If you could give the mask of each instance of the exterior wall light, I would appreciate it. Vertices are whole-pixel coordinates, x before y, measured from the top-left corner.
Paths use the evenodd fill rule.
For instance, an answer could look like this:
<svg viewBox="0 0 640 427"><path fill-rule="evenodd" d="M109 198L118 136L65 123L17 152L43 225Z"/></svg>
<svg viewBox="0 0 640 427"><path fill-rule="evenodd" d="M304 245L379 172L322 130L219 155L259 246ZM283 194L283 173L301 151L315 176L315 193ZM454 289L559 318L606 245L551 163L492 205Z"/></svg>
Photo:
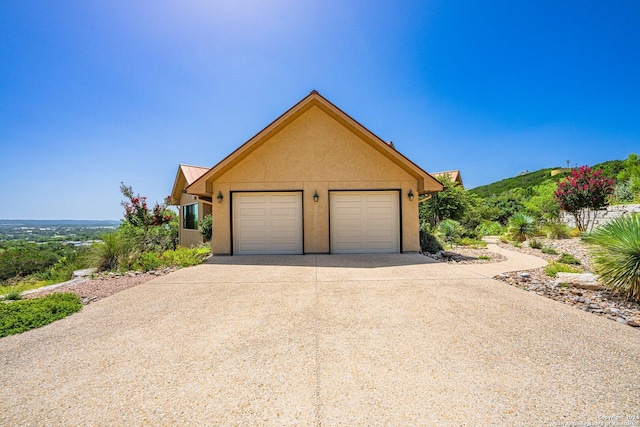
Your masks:
<svg viewBox="0 0 640 427"><path fill-rule="evenodd" d="M414 195L412 189L410 189L408 193L408 197L410 201L413 201L414 197Z"/></svg>
<svg viewBox="0 0 640 427"><path fill-rule="evenodd" d="M218 203L221 203L223 199L223 194L219 190L217 197L217 199L216 197Z"/></svg>
<svg viewBox="0 0 640 427"><path fill-rule="evenodd" d="M317 203L319 199L319 196L317 192L318 191L314 191L314 195L313 196L314 202L316 202Z"/></svg>

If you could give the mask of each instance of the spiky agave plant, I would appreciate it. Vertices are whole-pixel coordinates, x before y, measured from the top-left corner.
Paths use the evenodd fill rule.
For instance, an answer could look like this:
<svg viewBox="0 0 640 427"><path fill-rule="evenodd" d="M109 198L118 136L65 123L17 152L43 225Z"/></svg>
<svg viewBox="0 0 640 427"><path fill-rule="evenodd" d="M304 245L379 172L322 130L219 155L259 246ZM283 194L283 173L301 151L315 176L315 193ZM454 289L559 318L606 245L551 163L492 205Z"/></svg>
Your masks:
<svg viewBox="0 0 640 427"><path fill-rule="evenodd" d="M583 238L589 245L589 249L594 269L601 279L604 286L610 290L617 293L626 298L640 301L640 214L634 214L626 216L619 217L598 228Z"/></svg>
<svg viewBox="0 0 640 427"><path fill-rule="evenodd" d="M525 214L519 213L512 216L509 220L507 229L507 233L509 237L516 241L521 242L525 241L528 237L533 235L535 232L535 222L534 218Z"/></svg>

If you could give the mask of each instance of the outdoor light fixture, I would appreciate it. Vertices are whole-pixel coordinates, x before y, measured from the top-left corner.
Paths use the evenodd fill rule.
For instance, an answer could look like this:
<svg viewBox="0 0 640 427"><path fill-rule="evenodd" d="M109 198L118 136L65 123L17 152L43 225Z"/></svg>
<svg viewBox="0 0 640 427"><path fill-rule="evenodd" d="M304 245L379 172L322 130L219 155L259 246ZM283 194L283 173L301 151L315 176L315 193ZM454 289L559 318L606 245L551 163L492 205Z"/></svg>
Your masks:
<svg viewBox="0 0 640 427"><path fill-rule="evenodd" d="M319 196L317 192L318 191L314 191L314 195L313 196L314 202L316 202L317 204L319 197Z"/></svg>
<svg viewBox="0 0 640 427"><path fill-rule="evenodd" d="M408 193L408 197L410 201L413 201L414 197L414 195L412 189L410 189Z"/></svg>
<svg viewBox="0 0 640 427"><path fill-rule="evenodd" d="M222 202L223 198L223 194L219 190L217 197L217 202L220 203Z"/></svg>

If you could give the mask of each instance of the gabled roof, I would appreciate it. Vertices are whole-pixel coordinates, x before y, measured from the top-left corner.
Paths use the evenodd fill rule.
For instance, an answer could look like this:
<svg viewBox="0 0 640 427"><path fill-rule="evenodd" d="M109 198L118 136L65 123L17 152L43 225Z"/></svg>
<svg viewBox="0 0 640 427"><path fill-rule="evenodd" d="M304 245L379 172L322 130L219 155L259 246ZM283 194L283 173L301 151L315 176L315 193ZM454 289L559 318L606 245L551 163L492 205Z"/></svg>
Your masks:
<svg viewBox="0 0 640 427"><path fill-rule="evenodd" d="M418 182L417 190L419 194L441 191L443 187L438 181L395 149L392 143L387 143L367 129L314 90L307 96L238 148L187 187L187 193L208 196L207 183L211 182L232 168L273 136L307 111L313 107L317 107L355 134L390 160L416 178Z"/></svg>
<svg viewBox="0 0 640 427"><path fill-rule="evenodd" d="M463 183L460 172L459 170L451 170L449 171L435 172L431 175L437 179L446 175L450 176L449 177L453 182L457 183L461 186L463 186Z"/></svg>
<svg viewBox="0 0 640 427"><path fill-rule="evenodd" d="M183 164L180 164L177 173L171 195L172 204L179 204L180 200L180 196L183 190L207 172L210 168Z"/></svg>

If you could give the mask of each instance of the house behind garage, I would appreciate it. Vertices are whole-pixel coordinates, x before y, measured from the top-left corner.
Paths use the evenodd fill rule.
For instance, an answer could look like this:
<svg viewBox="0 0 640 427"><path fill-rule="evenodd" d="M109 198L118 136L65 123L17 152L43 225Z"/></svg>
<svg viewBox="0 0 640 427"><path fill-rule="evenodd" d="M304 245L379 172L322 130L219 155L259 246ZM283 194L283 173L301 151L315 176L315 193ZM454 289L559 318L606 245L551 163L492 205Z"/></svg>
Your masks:
<svg viewBox="0 0 640 427"><path fill-rule="evenodd" d="M187 246L202 242L193 219L200 221L209 212L213 214L212 253L220 255L263 254L378 253L419 252L418 196L443 190L442 185L430 175L319 94L315 90L211 169L180 165L172 193L174 202L180 205L180 244Z"/></svg>

